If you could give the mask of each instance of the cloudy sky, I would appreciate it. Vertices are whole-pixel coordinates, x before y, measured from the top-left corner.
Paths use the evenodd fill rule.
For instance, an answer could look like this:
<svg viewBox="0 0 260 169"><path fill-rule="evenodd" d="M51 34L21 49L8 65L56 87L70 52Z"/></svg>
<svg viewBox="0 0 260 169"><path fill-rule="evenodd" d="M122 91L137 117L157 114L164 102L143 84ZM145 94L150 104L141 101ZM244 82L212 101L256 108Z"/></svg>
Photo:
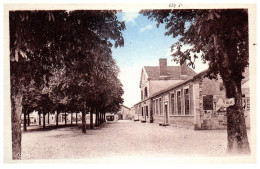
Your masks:
<svg viewBox="0 0 260 169"><path fill-rule="evenodd" d="M164 36L165 30L164 26L162 25L157 29L155 22L148 20L147 16L140 15L136 12L124 12L119 14L117 19L125 21L126 25L126 30L122 32L125 42L124 47L113 49L113 57L115 58L120 69L120 79L123 85L124 91L124 105L131 107L136 103L140 101L140 92L139 85L141 73L142 66L159 66L159 58L167 58L167 65L178 65L172 61L172 57L170 55L170 46L178 40L168 36ZM195 71L199 72L206 69L207 65L203 64L198 60L195 65L196 66Z"/></svg>

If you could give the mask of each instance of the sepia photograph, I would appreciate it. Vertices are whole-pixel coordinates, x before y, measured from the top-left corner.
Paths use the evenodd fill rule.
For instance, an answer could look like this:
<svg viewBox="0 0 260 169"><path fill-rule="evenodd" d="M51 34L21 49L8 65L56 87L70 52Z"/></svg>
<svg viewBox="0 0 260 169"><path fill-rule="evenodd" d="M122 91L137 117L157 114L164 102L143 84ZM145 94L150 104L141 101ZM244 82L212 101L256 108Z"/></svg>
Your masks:
<svg viewBox="0 0 260 169"><path fill-rule="evenodd" d="M192 163L256 163L256 55L256 4L201 4L171 3L154 4L60 4L55 5L45 4L4 4L4 85L4 163L35 163L39 162L60 163L74 163L78 162L89 163L149 163L165 161L171 163L185 162Z"/></svg>

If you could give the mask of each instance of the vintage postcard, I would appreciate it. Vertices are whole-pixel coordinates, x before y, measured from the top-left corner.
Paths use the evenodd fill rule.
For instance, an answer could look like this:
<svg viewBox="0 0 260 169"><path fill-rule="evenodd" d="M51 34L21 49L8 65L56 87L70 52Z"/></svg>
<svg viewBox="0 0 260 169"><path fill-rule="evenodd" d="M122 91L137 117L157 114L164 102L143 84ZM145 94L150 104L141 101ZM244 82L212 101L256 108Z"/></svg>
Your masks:
<svg viewBox="0 0 260 169"><path fill-rule="evenodd" d="M4 163L159 163L256 163L256 31L256 4L188 4L175 2L155 4L4 4L4 11L4 93Z"/></svg>

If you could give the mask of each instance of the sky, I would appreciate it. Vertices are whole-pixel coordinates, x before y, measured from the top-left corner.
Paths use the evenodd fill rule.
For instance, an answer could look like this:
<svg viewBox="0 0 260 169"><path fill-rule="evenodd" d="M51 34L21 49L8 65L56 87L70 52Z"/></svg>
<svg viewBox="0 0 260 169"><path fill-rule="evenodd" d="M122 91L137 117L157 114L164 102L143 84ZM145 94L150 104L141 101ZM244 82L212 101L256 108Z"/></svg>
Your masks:
<svg viewBox="0 0 260 169"><path fill-rule="evenodd" d="M172 37L163 35L166 31L164 25L160 25L158 29L155 21L148 20L146 16L141 15L136 12L123 12L118 14L118 19L121 21L125 21L126 29L122 32L124 40L124 47L112 48L112 55L120 69L119 77L123 85L124 93L123 97L125 106L131 107L135 104L140 101L140 91L139 86L141 74L141 70L143 66L159 66L159 58L167 58L167 66L179 65L170 60L173 58L170 55L170 46L179 40ZM203 64L201 60L197 60L195 63L195 72L200 72L208 68L207 64Z"/></svg>

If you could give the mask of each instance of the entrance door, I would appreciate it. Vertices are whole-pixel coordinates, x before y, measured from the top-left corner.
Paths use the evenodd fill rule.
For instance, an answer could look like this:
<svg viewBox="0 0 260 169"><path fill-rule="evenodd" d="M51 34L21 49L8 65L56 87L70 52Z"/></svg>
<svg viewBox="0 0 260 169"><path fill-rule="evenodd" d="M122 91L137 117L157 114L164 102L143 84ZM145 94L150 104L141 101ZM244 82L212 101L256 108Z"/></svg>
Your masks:
<svg viewBox="0 0 260 169"><path fill-rule="evenodd" d="M165 115L165 123L168 124L168 102L165 102L165 109L164 107Z"/></svg>

